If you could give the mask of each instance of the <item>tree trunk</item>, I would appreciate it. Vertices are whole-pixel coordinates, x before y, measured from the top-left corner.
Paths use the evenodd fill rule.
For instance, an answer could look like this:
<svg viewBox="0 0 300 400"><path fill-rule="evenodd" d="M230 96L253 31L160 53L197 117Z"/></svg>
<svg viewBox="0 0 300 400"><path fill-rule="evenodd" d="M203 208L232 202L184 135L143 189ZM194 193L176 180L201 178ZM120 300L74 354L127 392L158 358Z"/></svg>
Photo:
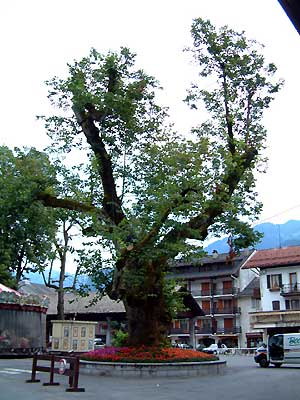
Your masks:
<svg viewBox="0 0 300 400"><path fill-rule="evenodd" d="M135 279L131 268L129 280L126 283L127 288L126 293L123 297L126 313L128 325L128 335L129 333L128 344L131 346L148 345L146 346L158 346L166 342L172 319L171 314L165 294L164 286L165 284L163 275L164 266L154 264L148 261L145 266L136 261L134 269L137 274L138 279ZM141 275L141 270L145 273Z"/></svg>
<svg viewBox="0 0 300 400"><path fill-rule="evenodd" d="M171 319L166 309L158 304L154 304L151 302L146 303L142 302L137 302L136 305L125 305L128 325L128 335L129 333L128 344L131 346L138 346L142 345L153 346L158 346L166 342L168 332L170 327Z"/></svg>
<svg viewBox="0 0 300 400"><path fill-rule="evenodd" d="M58 319L60 320L64 320L64 289L62 288L58 288L57 291L57 311Z"/></svg>

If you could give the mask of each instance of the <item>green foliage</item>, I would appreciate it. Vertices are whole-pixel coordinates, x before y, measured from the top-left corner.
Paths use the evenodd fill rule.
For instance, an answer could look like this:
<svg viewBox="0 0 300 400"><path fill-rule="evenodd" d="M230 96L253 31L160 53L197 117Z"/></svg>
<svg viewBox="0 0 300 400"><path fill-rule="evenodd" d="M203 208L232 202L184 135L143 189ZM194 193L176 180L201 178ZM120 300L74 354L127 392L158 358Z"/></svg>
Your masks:
<svg viewBox="0 0 300 400"><path fill-rule="evenodd" d="M8 287L12 288L17 289L17 285L15 280L5 264L0 264L0 283Z"/></svg>
<svg viewBox="0 0 300 400"><path fill-rule="evenodd" d="M115 347L121 347L126 345L127 343L128 337L128 333L121 330L117 330L119 331L116 331L112 340L112 345Z"/></svg>
<svg viewBox="0 0 300 400"><path fill-rule="evenodd" d="M189 139L173 131L167 123L165 110L156 103L155 94L159 87L155 79L135 67L135 55L124 47L118 52L99 53L93 48L88 56L69 65L69 73L66 79L55 77L47 82L51 103L60 109L60 116L43 117L48 134L53 141L52 152L64 152L81 166L86 160L86 167L77 175L78 192L68 193L76 202L61 201L61 207L71 210L90 212L82 226L84 233L90 237L95 236L103 248L102 256L90 250L79 253L80 261L103 293L108 293L112 298L124 300L126 308L146 305L155 318L160 314L162 325L166 326L178 303L164 278L170 261L177 257L188 257L195 253L195 239L199 248L210 233L216 235L231 234L231 250L236 250L254 243L259 237L252 232L250 225L261 209L255 190L255 174L264 161L266 131L262 124L263 113L283 83L275 79L276 66L266 63L257 43L246 39L245 35L224 27L217 31L209 21L195 19L192 26L193 46L190 50L199 68L199 81L192 84L185 102L194 110L204 105L210 117L193 129ZM130 332L133 338L137 323L131 320ZM52 206L46 197L43 204ZM103 256L104 252L110 252L110 257Z"/></svg>
<svg viewBox="0 0 300 400"><path fill-rule="evenodd" d="M55 233L55 221L53 217L53 211L44 207L41 203L35 201L38 192L44 191L55 183L55 173L46 155L34 149L22 150L16 148L14 153L3 145L0 149L0 183L1 187L0 200L0 207L1 211L0 220L0 264L6 267L8 271L15 273L17 282L26 271L37 270L45 262L50 246L49 242Z"/></svg>

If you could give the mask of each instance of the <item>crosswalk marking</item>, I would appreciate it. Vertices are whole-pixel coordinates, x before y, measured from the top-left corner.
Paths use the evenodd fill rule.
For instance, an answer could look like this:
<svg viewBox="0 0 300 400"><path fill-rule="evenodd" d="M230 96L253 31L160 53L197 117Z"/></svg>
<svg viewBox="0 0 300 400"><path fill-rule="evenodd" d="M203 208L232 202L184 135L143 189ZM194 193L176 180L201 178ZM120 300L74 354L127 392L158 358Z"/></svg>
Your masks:
<svg viewBox="0 0 300 400"><path fill-rule="evenodd" d="M4 369L0 369L0 374L9 374L14 375L24 373L31 374L32 371L30 370L21 369L9 368L2 368Z"/></svg>
<svg viewBox="0 0 300 400"><path fill-rule="evenodd" d="M8 371L23 372L30 373L33 371L29 370L20 369L10 368L6 368L4 369Z"/></svg>
<svg viewBox="0 0 300 400"><path fill-rule="evenodd" d="M9 371L4 370L0 370L0 374L9 374L14 375L21 374L19 372Z"/></svg>

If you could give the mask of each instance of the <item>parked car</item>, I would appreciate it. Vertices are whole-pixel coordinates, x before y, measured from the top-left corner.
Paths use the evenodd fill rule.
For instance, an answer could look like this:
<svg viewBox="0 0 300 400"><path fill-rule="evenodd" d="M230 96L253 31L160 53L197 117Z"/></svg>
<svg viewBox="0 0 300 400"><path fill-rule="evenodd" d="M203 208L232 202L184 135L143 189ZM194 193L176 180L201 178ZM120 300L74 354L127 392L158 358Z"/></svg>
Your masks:
<svg viewBox="0 0 300 400"><path fill-rule="evenodd" d="M174 347L184 349L193 349L193 346L190 345L185 343L177 343L172 346Z"/></svg>
<svg viewBox="0 0 300 400"><path fill-rule="evenodd" d="M203 351L203 350L205 347L205 345L201 344L199 344L196 348L197 351Z"/></svg>
<svg viewBox="0 0 300 400"><path fill-rule="evenodd" d="M202 349L203 352L210 354L225 354L229 352L229 351L226 345L225 344L221 344L220 347L216 343L212 344L208 347Z"/></svg>
<svg viewBox="0 0 300 400"><path fill-rule="evenodd" d="M95 350L98 349L105 347L105 345L103 341L101 340L103 339L95 338L94 341L94 348Z"/></svg>
<svg viewBox="0 0 300 400"><path fill-rule="evenodd" d="M262 367L268 367L269 364L268 359L268 355L267 346L264 342L260 347L258 347L255 351L254 359L256 363L257 363Z"/></svg>

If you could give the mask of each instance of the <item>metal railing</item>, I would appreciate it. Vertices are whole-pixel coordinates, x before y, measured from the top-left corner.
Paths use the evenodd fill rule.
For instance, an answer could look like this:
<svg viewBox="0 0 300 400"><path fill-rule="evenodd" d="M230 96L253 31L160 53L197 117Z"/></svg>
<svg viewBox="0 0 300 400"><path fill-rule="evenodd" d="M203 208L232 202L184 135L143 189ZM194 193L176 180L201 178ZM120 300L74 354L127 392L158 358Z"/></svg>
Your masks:
<svg viewBox="0 0 300 400"><path fill-rule="evenodd" d="M283 295L300 295L300 283L296 283L294 284L285 284L280 287L280 294Z"/></svg>
<svg viewBox="0 0 300 400"><path fill-rule="evenodd" d="M237 327L227 328L222 327L224 328L200 327L195 327L195 333L198 334L236 334L241 333L241 327L239 326L235 326Z"/></svg>
<svg viewBox="0 0 300 400"><path fill-rule="evenodd" d="M193 296L214 297L212 296L234 295L235 295L239 293L239 288L227 288L229 289L222 288L224 289L205 290L192 290L191 292Z"/></svg>
<svg viewBox="0 0 300 400"><path fill-rule="evenodd" d="M237 314L241 313L241 308L239 307L226 307L222 308L220 307L217 307L213 308L213 314Z"/></svg>
<svg viewBox="0 0 300 400"><path fill-rule="evenodd" d="M170 330L170 334L189 334L189 329L187 328L171 328Z"/></svg>

